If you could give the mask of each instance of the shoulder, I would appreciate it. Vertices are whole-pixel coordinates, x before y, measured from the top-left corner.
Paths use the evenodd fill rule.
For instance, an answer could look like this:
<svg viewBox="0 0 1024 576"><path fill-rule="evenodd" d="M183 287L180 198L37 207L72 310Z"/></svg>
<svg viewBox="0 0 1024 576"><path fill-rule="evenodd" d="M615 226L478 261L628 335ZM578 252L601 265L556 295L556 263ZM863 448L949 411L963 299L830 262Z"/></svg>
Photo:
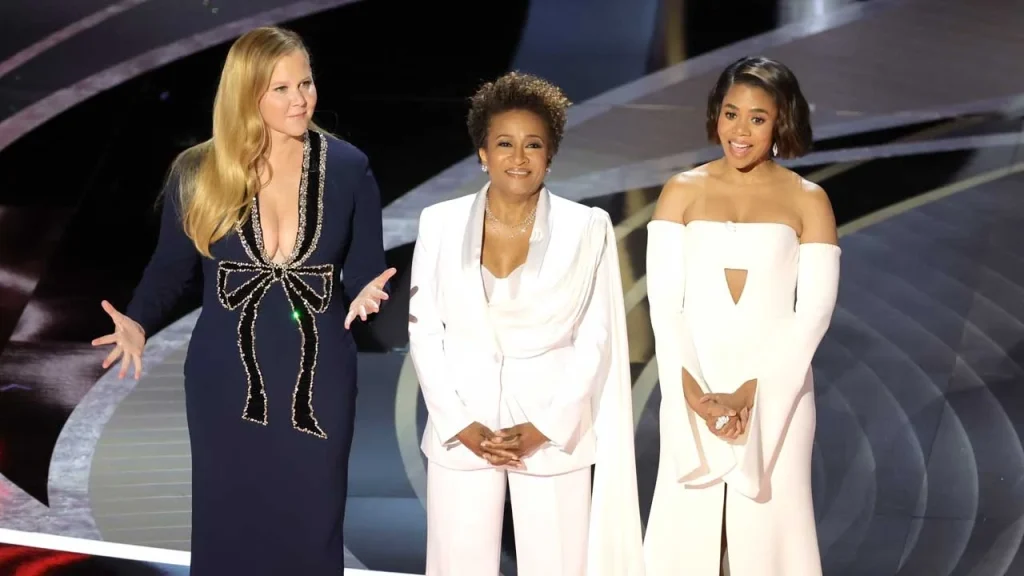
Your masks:
<svg viewBox="0 0 1024 576"><path fill-rule="evenodd" d="M685 212L694 201L706 188L706 182L710 177L708 164L675 175L668 180L663 187L658 199L653 218L657 220L666 220L678 222L682 222Z"/></svg>
<svg viewBox="0 0 1024 576"><path fill-rule="evenodd" d="M192 146L180 152L171 164L171 174L191 173L197 170L212 148L212 141L207 141Z"/></svg>
<svg viewBox="0 0 1024 576"><path fill-rule="evenodd" d="M328 164L331 168L335 169L339 168L346 169L362 174L369 169L369 158L364 152L354 145L330 134L320 132L325 141L327 151L326 156Z"/></svg>
<svg viewBox="0 0 1024 576"><path fill-rule="evenodd" d="M808 218L815 219L825 217L832 218L832 207L828 194L821 186L802 177L795 175L798 180L798 186L794 188L794 200L802 218Z"/></svg>
<svg viewBox="0 0 1024 576"><path fill-rule="evenodd" d="M593 224L605 224L610 227L612 226L610 215L603 208L590 206L555 195L549 191L550 207L550 218L556 219L560 226L573 233L573 235L582 235Z"/></svg>
<svg viewBox="0 0 1024 576"><path fill-rule="evenodd" d="M557 195L549 191L548 194L550 205L550 210L556 218L566 218L577 219L586 222L594 211L604 212L601 208L590 207L580 203Z"/></svg>
<svg viewBox="0 0 1024 576"><path fill-rule="evenodd" d="M549 193L550 202L551 238L552 245L560 246L564 257L571 258L581 245L605 244L609 238L614 238L614 226L608 212L602 208L589 206Z"/></svg>
<svg viewBox="0 0 1024 576"><path fill-rule="evenodd" d="M799 185L794 192L796 194L798 202L802 204L820 205L829 203L828 195L823 187L798 175L793 173L798 180Z"/></svg>
<svg viewBox="0 0 1024 576"><path fill-rule="evenodd" d="M192 181L207 157L211 154L212 148L212 139L187 148L180 152L173 161L166 175L166 180L170 182Z"/></svg>
<svg viewBox="0 0 1024 576"><path fill-rule="evenodd" d="M161 195L164 199L169 201L177 210L181 211L184 205L192 199L196 191L196 181L199 169L205 159L209 155L212 148L212 139L190 147L179 153L170 166L164 177Z"/></svg>
<svg viewBox="0 0 1024 576"><path fill-rule="evenodd" d="M832 206L827 192L820 186L797 175L799 186L794 187L794 203L798 211L802 226L801 241L806 242L814 242L837 243L836 222Z"/></svg>
<svg viewBox="0 0 1024 576"><path fill-rule="evenodd" d="M470 194L464 196L444 201L428 206L421 211L419 219L419 227L421 231L428 229L432 230L437 228L444 222L448 221L465 219L468 215L476 194Z"/></svg>

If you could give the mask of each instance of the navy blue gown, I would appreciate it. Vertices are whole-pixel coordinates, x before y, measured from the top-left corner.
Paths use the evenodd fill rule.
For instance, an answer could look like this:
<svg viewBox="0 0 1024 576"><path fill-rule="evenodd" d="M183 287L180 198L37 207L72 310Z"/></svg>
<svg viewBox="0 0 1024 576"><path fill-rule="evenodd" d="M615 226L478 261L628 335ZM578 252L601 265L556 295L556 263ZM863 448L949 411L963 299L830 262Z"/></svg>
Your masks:
<svg viewBox="0 0 1024 576"><path fill-rule="evenodd" d="M350 301L385 268L379 192L365 155L353 146L312 130L307 136L299 200L299 229L295 250L287 264L274 265L264 252L258 206L236 231L211 245L212 259L201 257L183 231L175 177L168 185L157 247L126 312L148 331L161 323L202 263L203 307L191 338L184 367L187 418L192 452L192 576L254 575L336 575L344 573L343 522L356 392L356 346L344 323Z"/></svg>

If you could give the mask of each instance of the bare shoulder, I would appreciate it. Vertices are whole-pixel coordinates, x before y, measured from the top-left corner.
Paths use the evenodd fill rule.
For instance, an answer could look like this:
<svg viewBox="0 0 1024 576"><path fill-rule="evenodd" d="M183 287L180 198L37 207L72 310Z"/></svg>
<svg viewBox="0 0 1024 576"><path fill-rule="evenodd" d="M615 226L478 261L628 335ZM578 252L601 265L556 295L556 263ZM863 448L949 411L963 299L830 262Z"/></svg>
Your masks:
<svg viewBox="0 0 1024 576"><path fill-rule="evenodd" d="M708 173L705 165L675 175L667 181L663 187L658 200L653 217L654 220L664 220L683 223L686 210L702 192L705 188L708 177Z"/></svg>
<svg viewBox="0 0 1024 576"><path fill-rule="evenodd" d="M838 244L838 238L836 222L832 206L827 192L817 184L798 176L800 185L796 191L795 204L800 214L802 228L801 243L821 243Z"/></svg>

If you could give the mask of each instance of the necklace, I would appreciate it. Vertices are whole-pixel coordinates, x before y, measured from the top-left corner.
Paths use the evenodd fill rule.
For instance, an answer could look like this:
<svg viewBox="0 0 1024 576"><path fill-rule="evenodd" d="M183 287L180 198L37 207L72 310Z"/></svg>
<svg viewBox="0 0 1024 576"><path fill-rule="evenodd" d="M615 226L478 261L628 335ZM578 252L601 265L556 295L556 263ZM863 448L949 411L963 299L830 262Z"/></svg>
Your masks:
<svg viewBox="0 0 1024 576"><path fill-rule="evenodd" d="M506 224L497 218L492 212L489 205L489 197L485 203L485 218L496 227L502 229L506 237L510 239L514 238L526 232L534 222L536 214L536 204L530 212L520 223L513 225Z"/></svg>

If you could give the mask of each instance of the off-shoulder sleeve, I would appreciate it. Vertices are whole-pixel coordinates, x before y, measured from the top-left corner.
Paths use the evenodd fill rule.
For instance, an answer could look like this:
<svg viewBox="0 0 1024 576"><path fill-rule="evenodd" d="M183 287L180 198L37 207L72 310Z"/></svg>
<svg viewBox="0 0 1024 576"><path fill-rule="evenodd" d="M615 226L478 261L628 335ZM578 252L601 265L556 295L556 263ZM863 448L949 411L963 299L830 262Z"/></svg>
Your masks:
<svg viewBox="0 0 1024 576"><path fill-rule="evenodd" d="M759 363L758 381L753 411L749 422L746 442L737 448L737 470L731 485L750 497L757 497L764 482L764 475L770 471L777 449L782 440L787 421L807 380L813 357L830 324L838 294L841 249L836 245L820 243L807 243L800 246L796 295L795 312L780 329L780 333L766 349Z"/></svg>
<svg viewBox="0 0 1024 576"><path fill-rule="evenodd" d="M459 397L447 372L444 348L444 326L437 302L439 280L437 266L441 240L440 236L442 221L432 218L428 208L421 214L418 235L414 248L411 272L411 290L417 291L409 297L409 332L410 352L434 431L442 444L450 444L456 435L474 421L468 410Z"/></svg>
<svg viewBox="0 0 1024 576"><path fill-rule="evenodd" d="M157 246L134 292L125 314L140 324L148 335L168 320L166 316L174 307L191 282L198 276L200 256L193 243L184 232L179 193L179 179L176 174L169 178L162 194L164 198Z"/></svg>
<svg viewBox="0 0 1024 576"><path fill-rule="evenodd" d="M663 453L671 457L677 481L683 481L705 474L711 465L707 460L719 460L726 445L709 445L707 450L701 444L700 423L685 400L683 388L683 369L687 371L705 392L709 392L702 373L692 335L684 310L686 280L686 229L684 225L670 221L656 220L648 223L647 265L647 287L650 312L655 339L655 350L662 398L660 412L660 433Z"/></svg>

